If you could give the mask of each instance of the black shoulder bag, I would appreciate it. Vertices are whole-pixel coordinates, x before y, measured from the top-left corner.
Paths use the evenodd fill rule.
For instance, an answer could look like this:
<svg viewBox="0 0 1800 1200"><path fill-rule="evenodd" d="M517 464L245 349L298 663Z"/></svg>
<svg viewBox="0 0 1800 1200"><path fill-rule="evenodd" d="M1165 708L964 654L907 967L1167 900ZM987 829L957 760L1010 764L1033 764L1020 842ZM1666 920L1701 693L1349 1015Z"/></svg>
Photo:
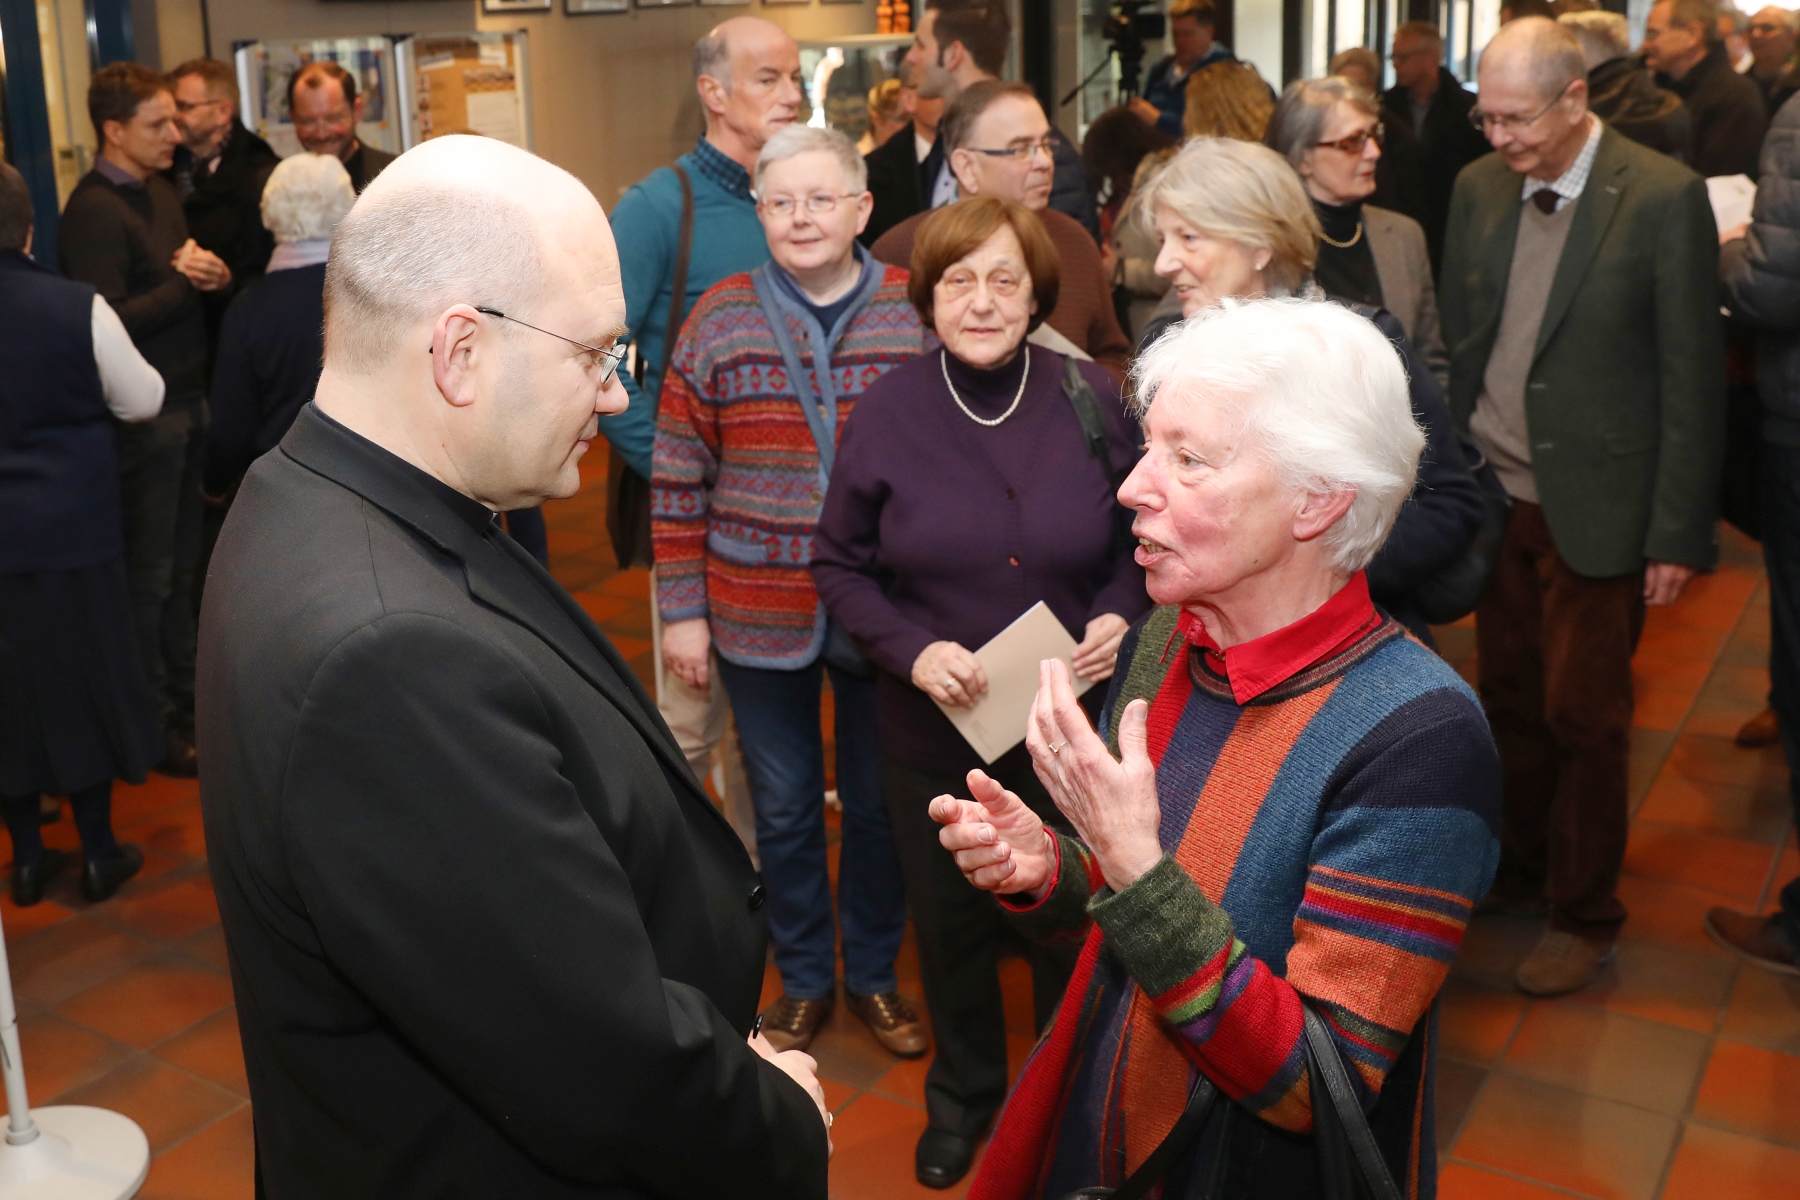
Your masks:
<svg viewBox="0 0 1800 1200"><path fill-rule="evenodd" d="M1303 997L1304 1043L1310 1077L1315 1144L1318 1157L1322 1200L1402 1200L1402 1194L1381 1154L1368 1119L1357 1100L1349 1075L1325 1022L1312 1002ZM1140 1200L1161 1180L1200 1133L1217 1098L1217 1090L1203 1075L1173 1129L1137 1170L1116 1190L1100 1187L1079 1189L1065 1200ZM1222 1194L1229 1138L1229 1126L1221 1132L1218 1152L1209 1161L1206 1181L1197 1194L1207 1200L1219 1200ZM1227 1123L1235 1114L1228 1101L1223 1112Z"/></svg>
<svg viewBox="0 0 1800 1200"><path fill-rule="evenodd" d="M1114 496L1113 551L1115 555L1134 540L1130 532L1135 513L1117 502L1117 493L1130 472L1113 467L1110 446L1110 439L1097 397L1079 369L1078 361L1072 357L1065 357L1065 374L1063 388L1080 424L1089 455L1099 463Z"/></svg>
<svg viewBox="0 0 1800 1200"><path fill-rule="evenodd" d="M651 490L649 481L635 471L616 449L609 446L606 523L619 569L652 565L651 514ZM672 168L681 186L682 207L668 323L666 328L657 396L651 399L659 404L661 387L665 386L675 347L685 315L688 267L690 262L694 221L694 202L691 181L684 167L677 161ZM646 364L641 354L637 361L637 380L641 387Z"/></svg>

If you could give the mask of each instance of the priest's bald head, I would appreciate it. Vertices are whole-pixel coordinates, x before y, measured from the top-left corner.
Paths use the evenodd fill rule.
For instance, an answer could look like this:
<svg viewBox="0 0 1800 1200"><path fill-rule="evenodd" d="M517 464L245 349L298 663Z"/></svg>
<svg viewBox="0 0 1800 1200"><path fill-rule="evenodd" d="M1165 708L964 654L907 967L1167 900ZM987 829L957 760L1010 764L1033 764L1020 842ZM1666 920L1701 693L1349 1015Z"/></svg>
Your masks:
<svg viewBox="0 0 1800 1200"><path fill-rule="evenodd" d="M597 415L623 412L628 402L613 361L626 316L616 247L600 204L575 177L523 150L487 138L451 135L426 142L400 157L370 184L334 235L325 286L325 359L314 402L322 412L448 485L498 511L527 507L579 490L578 461L598 432Z"/></svg>

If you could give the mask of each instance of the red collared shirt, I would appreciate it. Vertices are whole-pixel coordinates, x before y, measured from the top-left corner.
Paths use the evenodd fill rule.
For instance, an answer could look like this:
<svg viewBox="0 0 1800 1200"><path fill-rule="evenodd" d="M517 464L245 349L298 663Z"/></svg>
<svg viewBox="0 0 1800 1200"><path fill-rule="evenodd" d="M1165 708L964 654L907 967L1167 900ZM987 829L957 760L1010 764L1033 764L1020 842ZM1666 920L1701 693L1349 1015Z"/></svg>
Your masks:
<svg viewBox="0 0 1800 1200"><path fill-rule="evenodd" d="M1365 573L1359 571L1318 609L1283 628L1221 651L1198 617L1184 609L1176 632L1204 653L1207 664L1228 679L1235 701L1244 705L1316 663L1350 646L1383 620L1372 604Z"/></svg>

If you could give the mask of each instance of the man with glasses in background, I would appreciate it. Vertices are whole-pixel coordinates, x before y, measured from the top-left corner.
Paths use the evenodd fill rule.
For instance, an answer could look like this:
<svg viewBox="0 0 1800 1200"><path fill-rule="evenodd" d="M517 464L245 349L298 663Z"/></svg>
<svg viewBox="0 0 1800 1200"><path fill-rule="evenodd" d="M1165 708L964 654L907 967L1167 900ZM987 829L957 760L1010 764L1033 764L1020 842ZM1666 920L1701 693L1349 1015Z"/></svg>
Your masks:
<svg viewBox="0 0 1800 1200"><path fill-rule="evenodd" d="M288 80L289 113L300 145L309 152L337 157L344 163L358 195L396 156L360 142L355 128L362 119L366 98L359 96L354 75L333 61L321 60L305 65Z"/></svg>
<svg viewBox="0 0 1800 1200"><path fill-rule="evenodd" d="M1780 6L1770 5L1754 13L1748 29L1748 41L1752 64L1745 74L1762 89L1771 119L1784 102L1800 88L1800 61L1796 57L1796 31L1794 14Z"/></svg>
<svg viewBox="0 0 1800 1200"><path fill-rule="evenodd" d="M1466 117L1476 100L1444 65L1444 41L1435 24L1415 20L1401 25L1394 34L1390 56L1397 83L1382 96L1383 117L1390 126L1401 125L1413 133L1419 148L1421 193L1415 214L1424 228L1434 273L1441 262L1445 224L1455 180L1464 166L1491 151L1479 132L1471 129Z"/></svg>
<svg viewBox="0 0 1800 1200"><path fill-rule="evenodd" d="M232 271L231 287L205 296L209 331L214 340L226 306L252 280L262 275L275 241L263 224L260 205L263 188L280 159L268 143L245 127L240 119L239 90L230 65L211 59L194 59L177 66L167 77L176 104L176 119L184 140L167 175L181 195L189 230L198 245L220 257Z"/></svg>
<svg viewBox="0 0 1800 1200"><path fill-rule="evenodd" d="M1518 987L1538 997L1569 993L1593 984L1612 957L1625 911L1616 894L1628 824L1627 763L1633 707L1631 662L1647 605L1672 605L1694 574L1715 564L1719 473L1724 437L1724 332L1717 301L1718 238L1704 182L1693 171L1620 135L1588 112L1585 58L1571 31L1534 16L1505 25L1483 52L1474 122L1497 152L1463 171L1452 198L1439 291L1443 330L1452 355L1449 399L1453 415L1493 463L1515 506L1499 559L1477 614L1480 695L1501 754L1503 785L1502 859L1493 890L1476 912L1548 920L1539 942L1515 973Z"/></svg>
<svg viewBox="0 0 1800 1200"><path fill-rule="evenodd" d="M986 80L962 90L946 111L938 133L962 196L991 195L1020 203L1037 213L1059 253L1062 283L1055 308L1032 335L1033 340L1064 353L1089 357L1122 381L1130 348L1111 302L1111 288L1094 241L1077 221L1049 207L1053 185L1053 131L1033 90L1025 84ZM895 266L910 267L914 238L928 211L909 218L880 237L871 249L877 259Z"/></svg>

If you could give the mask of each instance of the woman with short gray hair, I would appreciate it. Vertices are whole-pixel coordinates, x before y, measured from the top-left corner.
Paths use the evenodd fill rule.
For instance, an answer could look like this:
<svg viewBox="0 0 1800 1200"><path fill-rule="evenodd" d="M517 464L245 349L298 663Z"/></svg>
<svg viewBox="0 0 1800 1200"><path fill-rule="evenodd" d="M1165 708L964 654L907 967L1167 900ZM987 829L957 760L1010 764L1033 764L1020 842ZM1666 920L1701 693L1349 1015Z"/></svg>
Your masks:
<svg viewBox="0 0 1800 1200"><path fill-rule="evenodd" d="M820 515L835 464L840 432L870 385L926 349L926 333L908 298L906 271L879 263L856 240L873 211L863 160L842 132L790 124L767 140L754 167L754 196L772 259L756 270L728 275L703 294L679 332L659 400L651 482L655 583L664 667L694 690L723 685L731 700L748 776L781 995L763 1012L762 1031L778 1051L805 1050L836 1005L838 936L841 925L845 1004L896 1056L917 1057L929 1048L924 1025L898 989L895 961L905 929L904 890L879 781L874 670L828 617L809 574ZM827 857L824 747L820 716L822 684L829 673L834 706L836 783L842 814L836 920Z"/></svg>
<svg viewBox="0 0 1800 1200"><path fill-rule="evenodd" d="M219 334L201 488L215 509L208 522L214 535L232 494L252 462L280 442L302 407L310 400L321 371L324 281L332 234L357 200L346 168L335 156L300 153L278 163L265 185L261 203L263 222L278 242L262 278L252 281L228 309Z"/></svg>
<svg viewBox="0 0 1800 1200"><path fill-rule="evenodd" d="M1423 228L1412 217L1364 202L1376 191L1378 165L1385 151L1385 129L1374 93L1348 78L1333 76L1321 79L1295 81L1287 86L1269 123L1264 143L1288 159L1304 185L1322 229L1314 279L1329 296L1391 311L1440 384L1447 384L1449 365L1440 330L1435 291Z"/></svg>
<svg viewBox="0 0 1800 1200"><path fill-rule="evenodd" d="M1382 332L1341 306L1315 300L1224 301L1183 322L1137 364L1147 451L1118 494L1130 508L1155 609L1128 633L1098 729L1085 718L1063 662L1045 662L1025 735L1034 769L1075 834L1059 833L982 771L969 774L970 800L940 795L930 809L965 880L991 893L1026 935L1084 947L1050 1033L1038 1043L1003 1111L971 1193L987 1200L1059 1200L1098 1187L1183 1197L1364 1195L1353 1173L1384 1183L1368 1195L1433 1195L1436 1175L1431 1105L1436 994L1498 859L1499 775L1496 751L1475 695L1454 671L1373 606L1363 570L1398 518L1425 442L1411 415L1405 373ZM1366 1123L1369 1156L1326 1153L1345 1129Z"/></svg>

